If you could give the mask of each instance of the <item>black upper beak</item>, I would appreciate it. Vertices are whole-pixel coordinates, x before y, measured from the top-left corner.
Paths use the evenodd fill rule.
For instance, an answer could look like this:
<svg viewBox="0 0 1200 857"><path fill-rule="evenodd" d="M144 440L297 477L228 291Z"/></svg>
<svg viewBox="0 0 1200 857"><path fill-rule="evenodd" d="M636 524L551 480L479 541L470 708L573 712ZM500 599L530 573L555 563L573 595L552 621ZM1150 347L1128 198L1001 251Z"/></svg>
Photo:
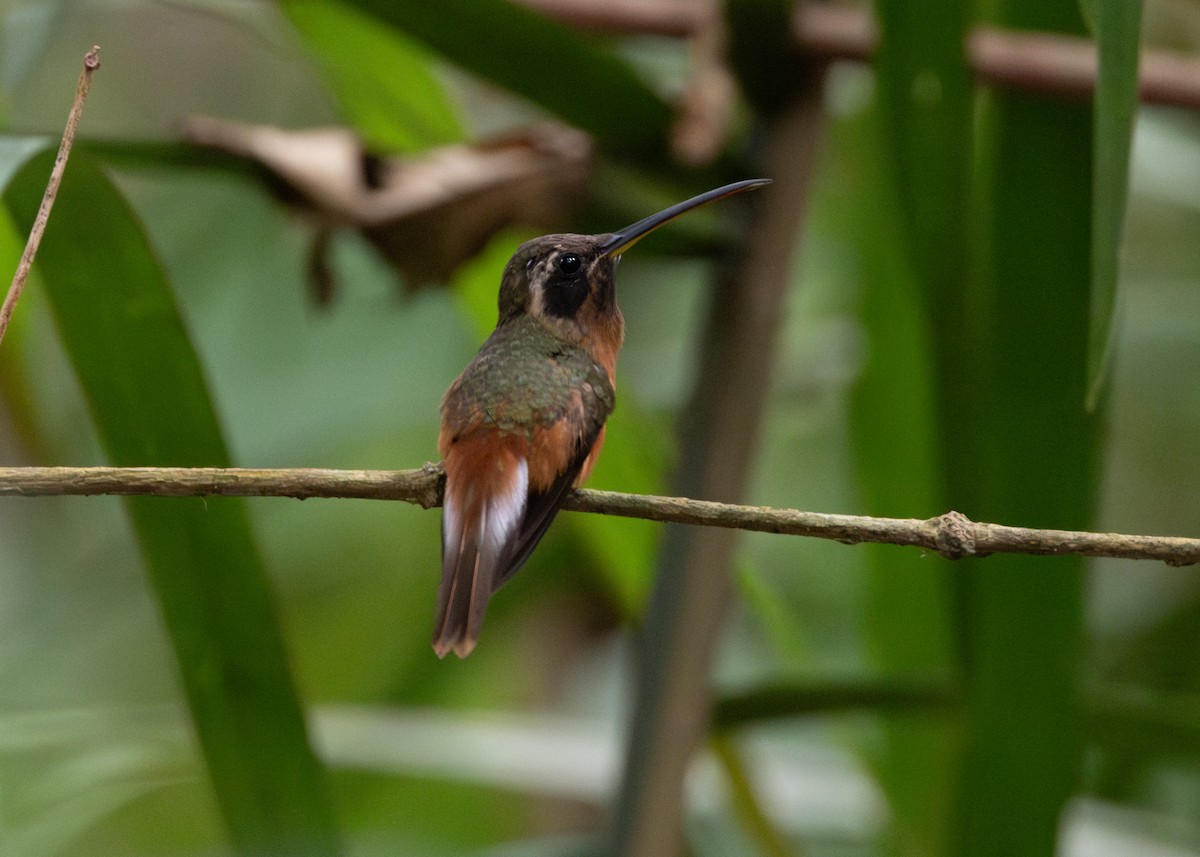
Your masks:
<svg viewBox="0 0 1200 857"><path fill-rule="evenodd" d="M643 219L623 229L616 232L601 245L600 252L606 256L618 256L647 234L693 209L724 198L769 184L771 179L752 179L732 183L701 194Z"/></svg>

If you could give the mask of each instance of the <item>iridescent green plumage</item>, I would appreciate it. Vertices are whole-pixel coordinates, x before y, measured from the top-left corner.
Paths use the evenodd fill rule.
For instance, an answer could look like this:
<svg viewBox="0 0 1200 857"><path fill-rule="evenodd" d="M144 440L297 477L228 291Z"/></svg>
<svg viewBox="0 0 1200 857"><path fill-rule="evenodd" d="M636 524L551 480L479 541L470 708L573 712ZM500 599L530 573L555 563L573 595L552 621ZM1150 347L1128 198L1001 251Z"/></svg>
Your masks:
<svg viewBox="0 0 1200 857"><path fill-rule="evenodd" d="M527 315L519 315L497 327L468 366L447 392L443 406L443 419L461 435L486 425L504 433L520 433L532 441L536 428L546 428L567 417L581 404L588 426L580 426L587 435L597 432L615 406L615 393L606 372L584 348L561 341L540 322Z"/></svg>

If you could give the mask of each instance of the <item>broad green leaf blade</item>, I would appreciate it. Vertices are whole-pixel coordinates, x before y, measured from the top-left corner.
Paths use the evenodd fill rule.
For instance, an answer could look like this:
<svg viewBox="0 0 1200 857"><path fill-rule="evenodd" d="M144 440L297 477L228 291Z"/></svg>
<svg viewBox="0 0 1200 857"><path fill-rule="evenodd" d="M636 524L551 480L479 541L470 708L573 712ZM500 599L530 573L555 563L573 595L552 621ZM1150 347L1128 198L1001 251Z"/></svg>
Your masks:
<svg viewBox="0 0 1200 857"><path fill-rule="evenodd" d="M671 115L669 107L616 55L569 29L507 0L442 0L434 4L409 0L352 0L355 7L428 44L457 65L529 99L593 135L611 150L645 161L662 162ZM285 7L295 0L283 0Z"/></svg>
<svg viewBox="0 0 1200 857"><path fill-rule="evenodd" d="M173 645L187 697L219 807L239 854L333 855L339 848L321 771L308 744L304 719L292 682L267 578L254 542L245 505L241 500L132 498L127 505ZM70 162L37 261L63 341L89 403L98 433L112 463L119 465L229 465L229 458L201 370L163 272L132 212L96 162L78 151ZM15 174L3 198L22 230L32 224L53 156L45 151Z"/></svg>
<svg viewBox="0 0 1200 857"><path fill-rule="evenodd" d="M12 317L0 350L0 408L7 412L15 436L14 440L29 454L31 462L46 463L44 451L36 432L28 368L29 360L26 352L27 310L30 289L35 287L31 283L26 286L25 297ZM1 288L8 290L7 272L15 271L24 249L24 241L19 235L6 210L0 207L0 270L6 273L0 279Z"/></svg>
<svg viewBox="0 0 1200 857"><path fill-rule="evenodd" d="M300 32L307 46L319 59L328 81L348 120L374 150L409 153L462 139L462 130L449 99L431 70L428 52L401 33L337 0L290 0L283 4L283 11Z"/></svg>
<svg viewBox="0 0 1200 857"><path fill-rule="evenodd" d="M968 215L973 137L973 104L972 75L963 50L971 6L956 0L914 4L905 0L877 0L876 4L883 36L876 62L882 134L893 160L891 176L885 177L898 199L908 267L916 276L931 337L942 468L954 468L967 453L960 448L957 422L967 408L963 406L975 384L976 322L964 282L968 259Z"/></svg>
<svg viewBox="0 0 1200 857"><path fill-rule="evenodd" d="M1127 194L1129 161L1138 97L1138 69L1142 0L1094 0L1092 5L1099 56L1099 72L1094 101L1094 157L1092 231L1092 288L1088 359L1088 406L1094 408L1103 389L1110 354L1119 275L1119 264Z"/></svg>
<svg viewBox="0 0 1200 857"><path fill-rule="evenodd" d="M891 189L898 185L894 171L907 166L885 157L875 109L861 120L843 123L837 133L846 136L847 161L836 177L845 210L838 224L849 240L859 243L865 280L858 312L866 337L866 358L851 399L850 419L856 475L865 512L873 515L927 517L945 510L942 450L938 444L939 397L947 392L935 382L933 328L909 252L914 249ZM867 544L869 561L863 625L872 663L886 676L952 675L955 667L951 580L955 570L941 558ZM889 800L894 820L892 834L901 852L934 855L946 853L950 818L946 797L952 786L958 741L943 712L894 711L881 719L883 742L868 758Z"/></svg>
<svg viewBox="0 0 1200 857"><path fill-rule="evenodd" d="M977 417L966 425L975 454L950 476L955 506L972 518L1046 527L1088 529L1093 502L1097 441L1095 419L1085 411L1092 250L1092 114L1089 106L1008 90L991 91L982 116L981 254L975 281L981 330L976 347L985 355L988 370L970 402ZM960 625L967 696L967 739L957 808L955 853L972 857L1048 857L1055 852L1064 808L1078 779L1081 743L1076 704L1083 603L1083 562L1078 559L996 555L958 568ZM1083 27L1074 1L1003 0L998 24L1012 28L1079 33Z"/></svg>
<svg viewBox="0 0 1200 857"><path fill-rule="evenodd" d="M856 222L846 230L861 244L867 278L859 312L868 337L868 357L854 395L851 417L858 477L867 514L930 516L954 507L957 499L947 493L948 477L965 457L962 431L977 373L970 297L966 284L974 96L964 46L972 6L955 0L921 3L875 0L882 36L875 63L878 88L873 145L868 142L852 175L865 169L874 181L857 194ZM943 560L871 546L867 631L874 661L889 675L953 673L955 658L951 583L955 572ZM954 784L960 739L945 717L892 717L883 720L884 748L872 760L894 811L896 840L903 853L946 854L953 820L946 799Z"/></svg>

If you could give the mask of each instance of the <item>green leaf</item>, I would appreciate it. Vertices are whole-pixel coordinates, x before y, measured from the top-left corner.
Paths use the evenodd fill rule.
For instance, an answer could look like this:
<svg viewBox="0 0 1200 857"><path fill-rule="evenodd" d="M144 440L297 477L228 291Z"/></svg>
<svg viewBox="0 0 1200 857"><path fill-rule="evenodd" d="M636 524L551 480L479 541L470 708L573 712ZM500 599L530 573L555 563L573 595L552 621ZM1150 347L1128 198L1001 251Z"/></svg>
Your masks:
<svg viewBox="0 0 1200 857"><path fill-rule="evenodd" d="M1096 419L1085 410L1091 288L1092 114L1089 106L1011 90L989 92L981 122L980 264L972 283L980 329L974 346L987 362L962 426L975 453L949 476L955 506L971 518L1045 527L1087 530L1091 517L1097 449ZM1083 606L1083 564L1080 559L997 556L968 562L957 574L963 669L967 699L966 746L960 778L954 853L974 857L1048 857L1056 851L1063 811L1079 777L1081 737L1076 707ZM999 25L1013 28L1078 33L1083 29L1075 2L1003 0Z"/></svg>
<svg viewBox="0 0 1200 857"><path fill-rule="evenodd" d="M859 313L868 336L867 359L854 394L851 416L858 481L868 515L930 516L954 507L957 499L946 493L948 478L965 458L962 430L977 376L972 338L974 320L963 275L967 267L974 94L963 47L970 19L971 5L952 0L916 4L899 0L875 0L882 36L875 63L878 90L872 140L855 148L864 154L847 170L858 204L846 231L862 244L867 277ZM871 546L867 630L874 662L890 676L951 672L955 664L951 583L955 572L940 559ZM958 734L944 718L892 716L883 721L884 746L870 757L895 813L895 836L902 852L945 854L952 824L947 798L957 774Z"/></svg>
<svg viewBox="0 0 1200 857"><path fill-rule="evenodd" d="M972 78L963 50L971 5L954 0L915 4L901 0L878 0L876 4L883 36L876 62L882 132L893 161L892 190L898 198L908 266L921 290L922 312L929 327L931 354L938 393L936 399L941 466L953 470L969 453L960 449L958 422L975 385L973 362L976 321L963 280L968 260L968 233L972 144L973 101Z"/></svg>
<svg viewBox="0 0 1200 857"><path fill-rule="evenodd" d="M29 379L29 359L26 353L27 312L20 309L11 317L0 352L0 406L8 415L17 442L30 456L30 461L44 462L44 451L36 432L32 397ZM23 251L24 244L6 210L0 208L0 271L15 271ZM32 284L27 284L23 304L27 303ZM8 281L6 277L1 280L6 291Z"/></svg>
<svg viewBox="0 0 1200 857"><path fill-rule="evenodd" d="M1142 0L1096 0L1092 3L1099 54L1099 70L1094 103L1094 160L1092 228L1092 288L1088 359L1088 406L1095 407L1103 388L1113 337L1113 322L1117 298L1119 266L1128 184L1128 169L1138 98L1138 70Z"/></svg>
<svg viewBox="0 0 1200 857"><path fill-rule="evenodd" d="M1083 19L1085 27L1090 34L1094 34L1096 29L1096 6L1103 0L1079 0L1079 8L1080 14ZM1139 7L1141 0L1136 0Z"/></svg>
<svg viewBox="0 0 1200 857"><path fill-rule="evenodd" d="M442 0L434 4L409 0L352 0L354 6L422 41L459 66L527 98L591 134L613 151L649 162L663 162L671 116L670 108L615 54L559 24L507 0Z"/></svg>
<svg viewBox="0 0 1200 857"><path fill-rule="evenodd" d="M920 285L933 348L938 456L945 508L960 509L973 518L1085 529L1091 507L1095 427L1084 410L1091 266L1091 113L1087 108L1005 90L991 92L979 126L979 229L970 231L973 100L962 47L970 6L951 2L927 5L879 0L882 41L878 61L880 102L897 162L897 180L910 265ZM1053 852L1063 808L1077 773L1080 733L1073 711L1082 600L1080 561L995 557L956 568L958 639L967 706L949 842L941 848L962 855L1049 855ZM1074 1L1006 0L998 5L1005 27L1079 32L1081 24ZM907 323L893 296L890 305L874 297L872 345L903 341L894 326ZM908 818L922 801L903 794L897 817ZM910 645L888 653L928 659L930 650ZM892 497L898 486L874 486L874 497ZM935 810L945 799L932 791L923 798ZM881 356L886 377L898 355Z"/></svg>
<svg viewBox="0 0 1200 857"><path fill-rule="evenodd" d="M429 52L397 31L337 0L286 0L283 11L300 32L308 47L319 58L330 86L347 117L373 150L413 152L462 139L462 131L453 107L430 67Z"/></svg>
<svg viewBox="0 0 1200 857"><path fill-rule="evenodd" d="M945 681L926 678L912 678L901 680L864 679L857 680L765 683L737 693L724 696L715 702L712 717L712 730L718 733L781 718L865 710L876 711L935 712L957 703L955 688Z"/></svg>
<svg viewBox="0 0 1200 857"><path fill-rule="evenodd" d="M849 161L836 175L842 232L861 247L865 283L860 298L859 316L867 338L866 359L852 395L850 417L857 482L867 514L906 517L928 517L946 509L938 420L940 399L947 391L936 383L932 321L910 255L919 245L906 233L892 189L897 185L895 170L908 167L885 157L875 109L862 120L837 128ZM955 664L950 585L954 571L942 558L868 544L868 585L862 604L870 660L884 675L901 677L952 673ZM913 716L913 712L892 711L881 722L883 742L867 756L892 805L895 838L902 851L935 855L945 851L950 823L946 795L954 782L957 736L944 717Z"/></svg>
<svg viewBox="0 0 1200 857"><path fill-rule="evenodd" d="M245 504L234 498L196 499L132 498L126 504L174 647L184 687L217 801L238 854L332 855L339 852L321 769L308 746L303 715L293 686L267 577L255 545ZM38 256L38 266L65 347L86 396L98 433L112 463L118 465L230 465L229 458L202 373L165 276L132 211L96 162L78 151L71 161ZM16 172L3 197L22 230L32 223L54 156L47 150Z"/></svg>

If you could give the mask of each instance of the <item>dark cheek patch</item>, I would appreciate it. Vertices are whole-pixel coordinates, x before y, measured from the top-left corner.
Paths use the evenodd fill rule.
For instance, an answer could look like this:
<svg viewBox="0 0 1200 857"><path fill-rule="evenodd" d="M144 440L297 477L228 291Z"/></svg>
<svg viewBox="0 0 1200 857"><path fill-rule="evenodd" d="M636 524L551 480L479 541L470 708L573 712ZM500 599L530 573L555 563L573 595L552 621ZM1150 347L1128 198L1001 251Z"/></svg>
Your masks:
<svg viewBox="0 0 1200 857"><path fill-rule="evenodd" d="M552 277L547 284L543 294L544 310L547 315L565 319L574 319L588 296L589 288L585 279L581 276L569 278Z"/></svg>

